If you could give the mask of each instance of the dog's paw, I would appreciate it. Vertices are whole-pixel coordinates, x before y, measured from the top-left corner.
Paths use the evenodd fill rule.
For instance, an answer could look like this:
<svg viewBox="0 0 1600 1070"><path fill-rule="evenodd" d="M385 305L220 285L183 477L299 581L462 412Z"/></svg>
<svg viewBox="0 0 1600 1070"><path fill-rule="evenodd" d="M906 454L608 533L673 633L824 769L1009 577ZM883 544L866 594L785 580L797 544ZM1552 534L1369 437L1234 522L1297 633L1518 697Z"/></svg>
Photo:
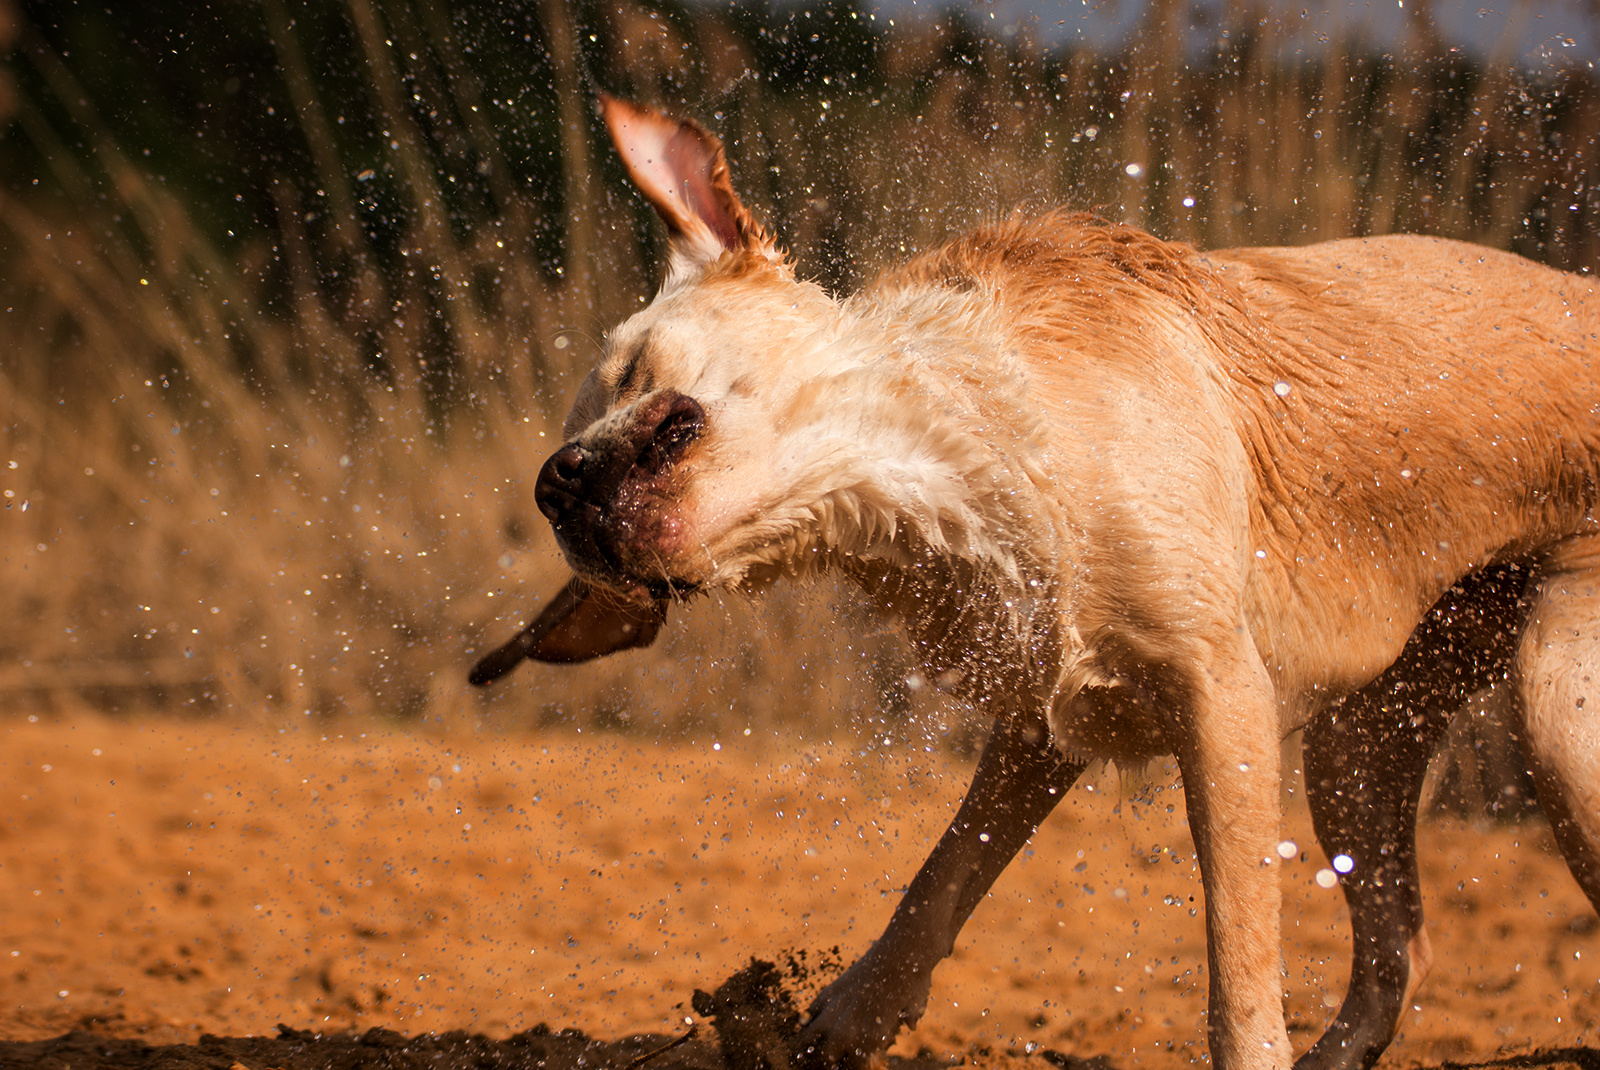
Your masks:
<svg viewBox="0 0 1600 1070"><path fill-rule="evenodd" d="M878 954L876 946L820 992L808 1010L808 1016L796 1042L795 1063L803 1070L871 1070L884 1064L884 1052L902 1028L916 1024L924 1012L930 987L930 971L917 971L885 954Z"/></svg>

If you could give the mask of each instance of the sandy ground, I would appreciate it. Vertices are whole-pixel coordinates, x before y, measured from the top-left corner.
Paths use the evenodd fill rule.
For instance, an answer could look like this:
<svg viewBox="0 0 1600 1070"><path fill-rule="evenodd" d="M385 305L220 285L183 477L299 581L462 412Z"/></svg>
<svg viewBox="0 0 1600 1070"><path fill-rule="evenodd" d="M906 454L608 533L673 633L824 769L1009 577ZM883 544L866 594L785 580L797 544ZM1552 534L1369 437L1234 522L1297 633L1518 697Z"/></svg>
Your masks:
<svg viewBox="0 0 1600 1070"><path fill-rule="evenodd" d="M607 1036L682 1029L693 988L711 988L754 955L858 953L879 929L964 789L969 766L909 749L726 741L664 746L622 737L463 734L439 739L388 731L269 730L202 723L118 723L87 716L71 721L0 720L0 1038L26 1041L80 1028L163 1043L294 1028L517 1031L545 1022ZM1186 1063L1201 1049L1205 976L1198 884L1179 791L1157 770L1136 782L1108 771L1077 787L977 911L954 958L939 969L928 1015L897 1052L1035 1044L1131 1067ZM1600 930L1540 822L1513 827L1430 825L1423 833L1425 887L1438 963L1388 1061L1399 1065L1600 1043ZM1303 852L1285 866L1285 951L1292 1039L1303 1050L1331 1014L1347 975L1348 939L1341 897L1313 880L1325 865L1298 799L1291 799L1284 832Z"/></svg>

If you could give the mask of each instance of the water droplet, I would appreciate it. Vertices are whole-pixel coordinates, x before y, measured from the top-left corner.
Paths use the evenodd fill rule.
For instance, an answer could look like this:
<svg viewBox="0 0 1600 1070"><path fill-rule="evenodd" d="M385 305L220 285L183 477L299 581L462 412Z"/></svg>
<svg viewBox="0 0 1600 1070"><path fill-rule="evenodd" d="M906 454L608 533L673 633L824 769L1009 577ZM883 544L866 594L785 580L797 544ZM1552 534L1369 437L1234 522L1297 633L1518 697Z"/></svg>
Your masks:
<svg viewBox="0 0 1600 1070"><path fill-rule="evenodd" d="M1274 391L1277 396L1281 397L1285 397L1289 395L1291 391L1291 386L1288 382L1280 380L1274 384Z"/></svg>
<svg viewBox="0 0 1600 1070"><path fill-rule="evenodd" d="M1314 878L1315 882L1318 886L1326 889L1334 887L1338 883L1338 878L1332 869L1323 868L1316 873Z"/></svg>
<svg viewBox="0 0 1600 1070"><path fill-rule="evenodd" d="M1354 867L1354 862L1352 858L1345 854L1338 854L1332 860L1332 865L1335 870L1342 874L1351 872Z"/></svg>
<svg viewBox="0 0 1600 1070"><path fill-rule="evenodd" d="M1293 858L1298 852L1297 844L1293 841L1287 839L1280 842L1277 846L1277 852L1280 858L1287 860Z"/></svg>

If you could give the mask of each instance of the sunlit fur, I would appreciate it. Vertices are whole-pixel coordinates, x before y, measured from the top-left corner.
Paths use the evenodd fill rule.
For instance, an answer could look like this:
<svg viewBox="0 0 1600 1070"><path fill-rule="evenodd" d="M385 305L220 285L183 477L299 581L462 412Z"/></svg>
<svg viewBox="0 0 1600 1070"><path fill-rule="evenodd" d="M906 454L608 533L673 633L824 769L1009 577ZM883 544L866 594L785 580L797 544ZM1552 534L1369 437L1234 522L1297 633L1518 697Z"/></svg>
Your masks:
<svg viewBox="0 0 1600 1070"><path fill-rule="evenodd" d="M1054 214L994 225L916 260L842 302L747 251L727 252L615 330L568 419L571 437L600 440L647 393L669 387L695 397L711 414L680 501L681 541L648 549L661 574L703 585L748 588L831 564L868 574L960 561L992 596L1025 647L1039 634L1058 633L1080 654L1050 686L1068 698L1079 684L1123 675L1085 654L1105 635L1156 664L1184 656L1184 644L1242 618L1275 681L1287 732L1317 703L1360 684L1390 662L1424 610L1466 570L1584 528L1594 489L1593 436L1573 437L1596 393L1582 362L1596 311L1586 283L1499 253L1422 238L1391 238L1207 255L1080 215ZM1498 369L1517 370L1537 350L1537 375L1507 399ZM1479 292L1516 292L1510 310Z"/></svg>

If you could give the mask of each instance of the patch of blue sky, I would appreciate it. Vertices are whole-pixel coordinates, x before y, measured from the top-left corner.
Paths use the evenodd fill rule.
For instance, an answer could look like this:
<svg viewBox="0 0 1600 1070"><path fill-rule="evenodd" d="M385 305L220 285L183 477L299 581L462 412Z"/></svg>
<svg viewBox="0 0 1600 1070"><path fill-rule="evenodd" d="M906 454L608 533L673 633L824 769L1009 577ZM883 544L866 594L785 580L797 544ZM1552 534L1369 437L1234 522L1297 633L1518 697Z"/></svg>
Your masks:
<svg viewBox="0 0 1600 1070"><path fill-rule="evenodd" d="M1473 58L1517 64L1535 72L1550 72L1574 65L1591 68L1600 58L1600 4L1593 0L1356 0L1308 5L1287 0L1264 0L1260 15L1280 56L1314 58L1330 45L1404 55L1430 22L1442 48L1458 48ZM1147 0L995 0L991 3L951 3L938 0L865 0L865 7L881 19L932 19L951 9L962 10L974 24L1001 38L1027 32L1047 48L1077 42L1097 50L1117 50L1149 24ZM1177 17L1186 20L1186 42L1192 55L1201 56L1225 44L1228 0L1191 0Z"/></svg>

